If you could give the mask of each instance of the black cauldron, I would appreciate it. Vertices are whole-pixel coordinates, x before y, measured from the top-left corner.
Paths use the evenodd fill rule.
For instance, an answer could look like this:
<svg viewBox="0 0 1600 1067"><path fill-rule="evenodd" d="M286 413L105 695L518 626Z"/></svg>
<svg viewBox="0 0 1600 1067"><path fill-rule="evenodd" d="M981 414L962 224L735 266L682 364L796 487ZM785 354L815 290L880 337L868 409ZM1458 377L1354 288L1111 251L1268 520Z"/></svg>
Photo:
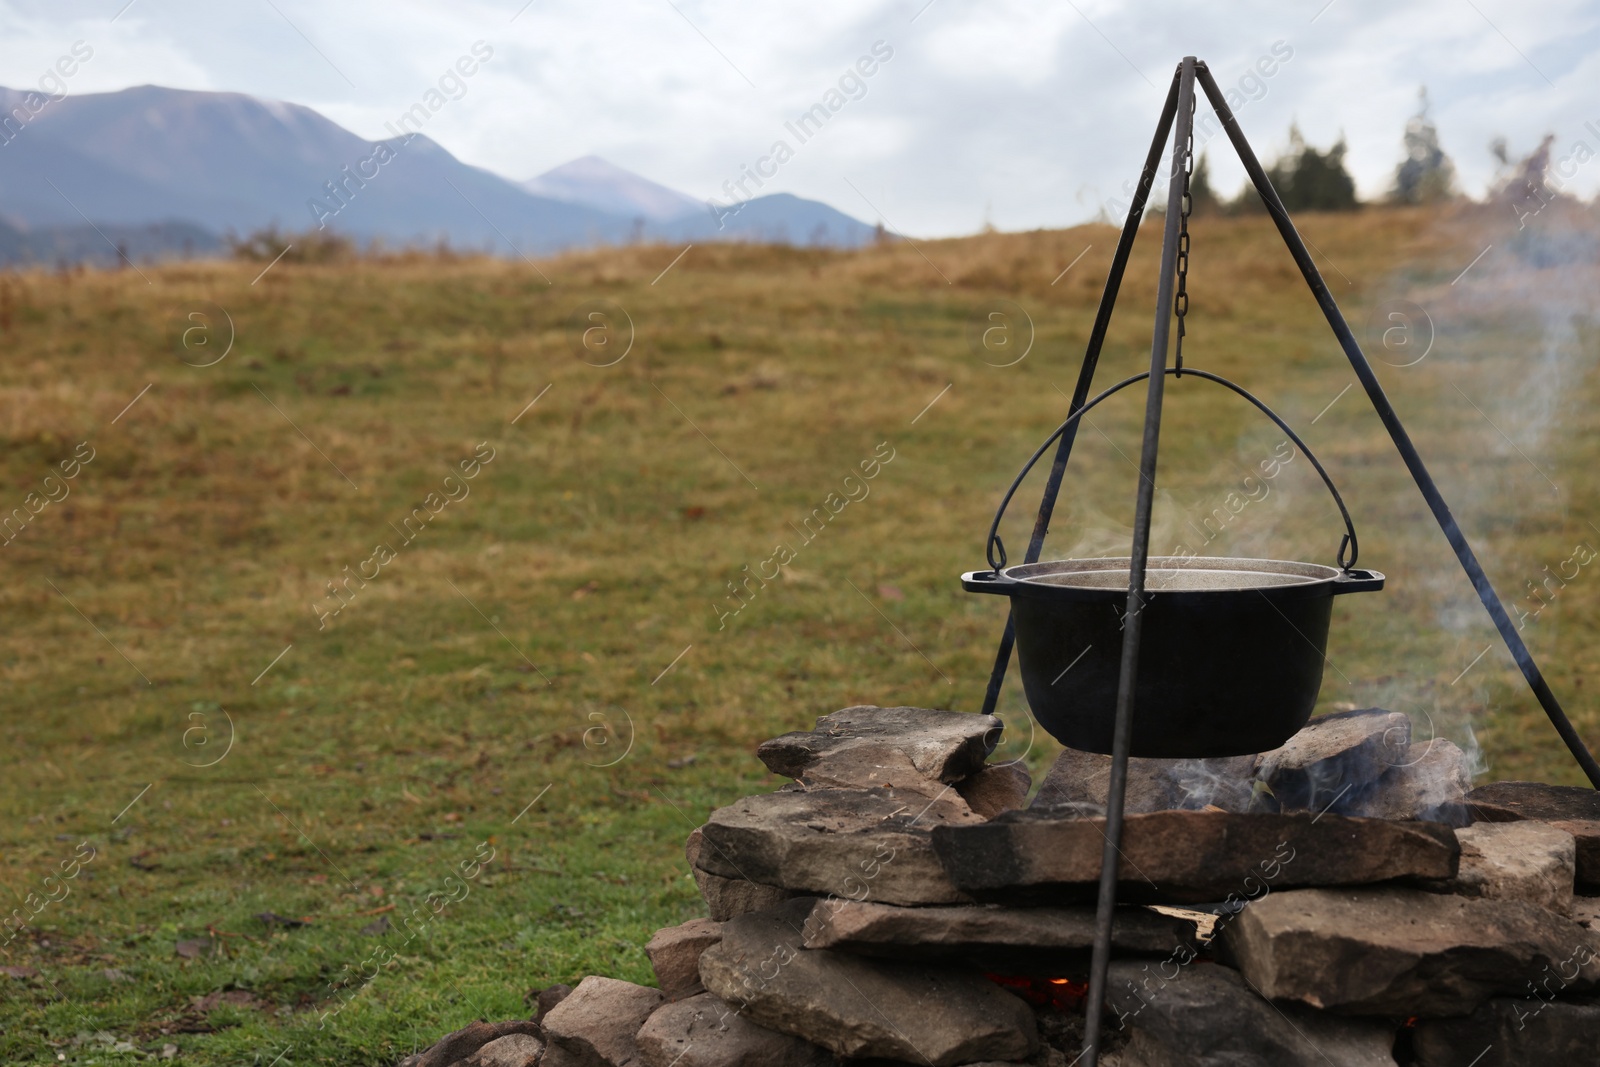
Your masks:
<svg viewBox="0 0 1600 1067"><path fill-rule="evenodd" d="M1322 680L1333 596L1382 588L1385 578L1379 572L1273 560L1193 557L1152 557L1148 564L1143 625L1132 724L1131 755L1143 757L1194 758L1248 754L1276 748L1304 726L1314 707ZM1044 562L963 574L965 590L1009 595L1025 695L1038 722L1061 743L1081 751L1111 752L1129 579L1128 557Z"/></svg>
<svg viewBox="0 0 1600 1067"><path fill-rule="evenodd" d="M1264 403L1228 379L1193 367L1165 371L1221 385L1243 398L1268 417L1307 458L1333 498L1346 528L1333 566L1272 560L1202 557L1151 557L1148 561L1131 730L1131 756L1199 759L1256 753L1281 746L1310 719L1321 684L1334 595L1383 588L1384 574L1354 568L1360 547L1349 511L1325 468L1292 428ZM1008 567L999 530L1005 511L1032 467L1083 415L1120 390L1149 377L1144 372L1113 385L1075 411L1037 448L1002 498L985 541L989 569L962 575L965 590L1008 595L1026 697L1039 723L1061 743L1076 749L1106 754L1112 750L1131 562L1129 557L1030 562ZM1044 518L1040 518L1029 550L1035 557L1042 545Z"/></svg>

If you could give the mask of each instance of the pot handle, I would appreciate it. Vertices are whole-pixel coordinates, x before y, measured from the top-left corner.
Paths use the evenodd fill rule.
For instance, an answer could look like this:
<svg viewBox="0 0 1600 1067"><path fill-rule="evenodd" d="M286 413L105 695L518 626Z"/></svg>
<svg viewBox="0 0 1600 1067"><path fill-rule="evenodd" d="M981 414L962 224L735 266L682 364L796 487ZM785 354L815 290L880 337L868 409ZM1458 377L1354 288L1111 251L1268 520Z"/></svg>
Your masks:
<svg viewBox="0 0 1600 1067"><path fill-rule="evenodd" d="M1333 595L1357 592L1373 591L1382 589L1386 580L1385 575L1380 572L1368 569L1346 569L1331 585L1330 590Z"/></svg>
<svg viewBox="0 0 1600 1067"><path fill-rule="evenodd" d="M1358 540L1349 511L1328 473L1306 444L1284 420L1248 391L1219 375L1191 367L1165 369L1164 373L1179 376L1192 376L1220 384L1247 400L1277 425L1306 456L1326 486L1342 516L1346 529L1336 557L1339 567L1351 576L1352 583L1375 580L1377 585L1366 585L1361 588L1381 588L1383 576L1375 571L1353 571L1359 552ZM1027 474L1055 441L1080 418L1101 402L1123 389L1148 378L1150 372L1146 371L1127 378L1101 392L1062 422L1031 456L1004 495L990 528L986 544L986 556L992 570L998 572L1007 565L1007 553L998 532L1003 515ZM1354 584L1348 587L1336 587L1337 593L1358 591Z"/></svg>
<svg viewBox="0 0 1600 1067"><path fill-rule="evenodd" d="M1009 596L1016 585L1020 584L1013 578L997 571L978 571L964 573L961 580L964 589L969 592L991 593Z"/></svg>

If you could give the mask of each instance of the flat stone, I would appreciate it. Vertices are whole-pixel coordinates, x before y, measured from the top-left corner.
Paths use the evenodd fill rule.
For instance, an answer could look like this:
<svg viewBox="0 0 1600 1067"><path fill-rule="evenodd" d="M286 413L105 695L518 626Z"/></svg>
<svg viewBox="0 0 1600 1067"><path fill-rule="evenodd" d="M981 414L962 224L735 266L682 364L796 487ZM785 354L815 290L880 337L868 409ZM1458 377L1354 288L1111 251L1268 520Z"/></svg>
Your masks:
<svg viewBox="0 0 1600 1067"><path fill-rule="evenodd" d="M1600 820L1554 820L1547 824L1572 835L1575 841L1575 879L1577 891L1590 895L1600 895Z"/></svg>
<svg viewBox="0 0 1600 1067"><path fill-rule="evenodd" d="M1502 822L1532 820L1548 822L1568 820L1600 820L1600 791L1585 787L1558 786L1535 782L1501 781L1480 786L1468 793L1467 800L1476 821Z"/></svg>
<svg viewBox="0 0 1600 1067"><path fill-rule="evenodd" d="M796 894L780 888L761 884L738 878L725 878L711 874L699 868L692 868L692 874L707 905L710 917L716 921L724 921L748 912L765 910L793 898Z"/></svg>
<svg viewBox="0 0 1600 1067"><path fill-rule="evenodd" d="M406 1067L447 1067L467 1059L487 1044L510 1035L530 1035L536 1038L540 1033L540 1024L529 1021L511 1021L493 1024L481 1021L476 1021L461 1029L444 1036L423 1052L406 1058L402 1063Z"/></svg>
<svg viewBox="0 0 1600 1067"><path fill-rule="evenodd" d="M1340 1018L1295 1007L1277 1008L1249 989L1237 972L1214 964L1197 963L1181 967L1174 963L1146 965L1115 961L1108 972L1107 1004L1122 1026L1132 1027L1132 1038L1118 1061L1123 1067L1283 1067L1395 1067L1392 1051L1397 1027L1393 1022Z"/></svg>
<svg viewBox="0 0 1600 1067"><path fill-rule="evenodd" d="M831 757L812 767L798 782L808 788L885 788L904 793L913 793L932 798L951 788L952 784L930 778L914 765L908 755L898 750L868 753L853 753Z"/></svg>
<svg viewBox="0 0 1600 1067"><path fill-rule="evenodd" d="M690 835L686 843L685 852L690 864L691 873L706 904L712 921L722 922L745 913L770 909L795 896L787 890L750 881L742 877L729 878L709 873L699 864L699 857L705 846L702 828L696 828Z"/></svg>
<svg viewBox="0 0 1600 1067"><path fill-rule="evenodd" d="M884 786L885 767L898 768L904 759L926 781L952 783L978 772L999 739L1004 726L998 718L960 712L903 707L857 706L820 717L814 730L789 733L762 743L756 752L765 765L776 774L823 784L865 787Z"/></svg>
<svg viewBox="0 0 1600 1067"><path fill-rule="evenodd" d="M1167 811L1127 816L1124 825L1117 899L1132 903L1189 903L1252 899L1267 891L1298 886L1359 885L1399 879L1448 879L1456 874L1459 848L1451 828L1434 823L1397 823L1337 816L1246 814L1206 811ZM979 900L1006 903L1060 903L1095 896L1105 839L1103 819L1063 817L1047 809L1008 813L986 824L941 826L933 832L933 843L953 885Z"/></svg>
<svg viewBox="0 0 1600 1067"><path fill-rule="evenodd" d="M1576 880L1580 891L1600 893L1600 792L1586 787L1555 786L1533 782L1497 782L1478 787L1466 796L1470 816L1476 821L1499 822L1530 820L1545 822L1574 835L1576 844Z"/></svg>
<svg viewBox="0 0 1600 1067"><path fill-rule="evenodd" d="M1335 812L1356 816L1400 820L1417 819L1444 822L1454 826L1465 826L1471 821L1464 800L1472 786L1471 759L1458 746L1446 739L1436 738L1424 744L1412 744L1405 761L1385 769L1373 788L1354 791L1357 795L1351 803L1335 805Z"/></svg>
<svg viewBox="0 0 1600 1067"><path fill-rule="evenodd" d="M1417 1067L1528 1067L1533 1064L1560 1065L1594 1063L1600 1031L1600 1002L1529 999L1493 999L1480 1006L1468 1019L1422 1020L1415 1029L1414 1046Z"/></svg>
<svg viewBox="0 0 1600 1067"><path fill-rule="evenodd" d="M1346 1014L1437 1017L1469 1014L1488 997L1522 991L1549 968L1563 967L1575 977L1571 988L1578 992L1600 979L1600 941L1584 927L1527 902L1445 896L1403 888L1311 889L1272 893L1245 908L1223 931L1220 938L1246 979L1264 996Z"/></svg>
<svg viewBox="0 0 1600 1067"><path fill-rule="evenodd" d="M1039 1048L1034 1014L1025 1002L971 971L936 966L878 961L831 950L806 948L806 921L815 901L797 899L770 911L741 916L725 924L723 940L701 957L701 976L706 988L728 1003L741 1005L747 1018L763 1027L811 1039L838 1055L851 1058L880 1057L936 1067L950 1067L982 1060L1021 1060Z"/></svg>
<svg viewBox="0 0 1600 1067"><path fill-rule="evenodd" d="M1064 957L1078 964L1094 943L1096 919L1094 907L1012 908L991 905L939 906L911 908L844 900L820 900L808 918L808 946L902 959L963 959L982 969L1010 974L1047 972ZM1139 907L1118 908L1113 928L1113 945L1119 952L1167 955L1198 940L1195 923Z"/></svg>
<svg viewBox="0 0 1600 1067"><path fill-rule="evenodd" d="M696 861L700 868L724 878L742 878L788 890L909 905L968 902L968 898L951 884L933 849L931 831L936 827L985 824L952 789L937 799L885 789L784 790L748 798L713 812L703 830L704 842Z"/></svg>
<svg viewBox="0 0 1600 1067"><path fill-rule="evenodd" d="M985 819L992 818L1007 811L1021 809L1026 805L1028 792L1031 787L1031 777L1025 766L1016 760L1004 763L987 765L971 776L956 783L956 790L974 812Z"/></svg>
<svg viewBox="0 0 1600 1067"><path fill-rule="evenodd" d="M542 1063L544 1067L643 1067L635 1036L648 1017L665 1000L660 991L601 976L589 976L542 1019L542 1026L548 1045Z"/></svg>
<svg viewBox="0 0 1600 1067"><path fill-rule="evenodd" d="M698 973L699 958L704 950L721 939L721 923L702 918L657 931L644 947L661 991L670 1001L678 1001L704 992Z"/></svg>
<svg viewBox="0 0 1600 1067"><path fill-rule="evenodd" d="M1465 895L1507 900L1523 900L1563 914L1571 913L1574 896L1575 846L1573 835L1543 823L1529 821L1513 823L1482 823L1456 831L1462 847L1462 859L1454 890Z"/></svg>
<svg viewBox="0 0 1600 1067"><path fill-rule="evenodd" d="M1256 756L1179 760L1130 757L1124 808L1129 814L1181 809L1197 810L1210 805L1231 811L1248 811L1261 806L1254 788ZM1040 808L1069 804L1106 805L1112 757L1068 748L1057 757L1030 806Z"/></svg>
<svg viewBox="0 0 1600 1067"><path fill-rule="evenodd" d="M1407 763L1412 726L1407 715L1375 708L1333 713L1312 720L1283 746L1261 755L1256 777L1265 782L1284 811L1322 811L1341 801L1353 800L1371 783L1376 783L1388 769Z"/></svg>
<svg viewBox="0 0 1600 1067"><path fill-rule="evenodd" d="M467 1059L458 1062L461 1067L536 1067L545 1048L545 1042L537 1036L517 1033L501 1037L486 1043Z"/></svg>
<svg viewBox="0 0 1600 1067"><path fill-rule="evenodd" d="M712 994L704 993L669 1004L652 1013L635 1038L647 1067L831 1067L835 1057L827 1050L805 1039L759 1026Z"/></svg>

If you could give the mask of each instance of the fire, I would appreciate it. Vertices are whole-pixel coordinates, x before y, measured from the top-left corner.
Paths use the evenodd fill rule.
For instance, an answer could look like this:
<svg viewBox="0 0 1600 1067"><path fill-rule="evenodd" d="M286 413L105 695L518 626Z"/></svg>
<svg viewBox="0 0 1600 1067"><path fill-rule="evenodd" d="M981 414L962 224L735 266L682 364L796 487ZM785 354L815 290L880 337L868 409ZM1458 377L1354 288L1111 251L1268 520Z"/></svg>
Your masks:
<svg viewBox="0 0 1600 1067"><path fill-rule="evenodd" d="M991 974L985 977L1036 1005L1051 1005L1059 1010L1068 1011L1079 1010L1088 993L1088 983L1063 977L1045 978Z"/></svg>

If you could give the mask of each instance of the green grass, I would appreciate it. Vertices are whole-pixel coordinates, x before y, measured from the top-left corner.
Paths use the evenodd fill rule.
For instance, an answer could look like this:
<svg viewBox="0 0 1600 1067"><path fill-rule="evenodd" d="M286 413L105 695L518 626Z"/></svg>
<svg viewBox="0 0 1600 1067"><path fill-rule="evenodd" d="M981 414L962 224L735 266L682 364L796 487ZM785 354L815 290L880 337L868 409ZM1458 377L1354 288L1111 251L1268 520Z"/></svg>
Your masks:
<svg viewBox="0 0 1600 1067"><path fill-rule="evenodd" d="M678 249L645 247L584 254L528 264L415 257L332 266L221 264L0 279L0 429L7 510L86 440L95 456L0 554L5 621L0 878L17 902L62 890L0 954L37 977L0 980L0 1058L9 1063L122 1062L174 1043L184 1063L385 1063L474 1018L525 1016L527 991L594 972L649 982L642 945L653 930L701 911L680 847L709 809L774 784L750 753L757 741L854 702L977 708L1004 605L960 592L1001 489L1063 411L1116 235L1089 227L836 253L699 245L654 285ZM1597 532L1594 267L1543 266L1501 213L1466 208L1448 216L1401 210L1303 219L1336 295L1363 337L1373 308L1400 297L1425 307L1438 334L1428 359L1380 375L1507 598ZM1287 257L1262 219L1196 220L1189 362L1238 378L1298 427L1344 489L1362 533L1362 562L1389 573L1387 592L1338 602L1322 707L1384 703L1482 749L1489 776L1581 780L1497 647L1456 681L1493 635L1368 405ZM1169 389L1156 548L1222 502L1279 439L1235 397L1191 379ZM1058 515L1052 553L1125 552L1142 406L1136 389L1099 409L1083 435ZM1337 515L1301 459L1210 550L1332 561ZM1599 583L1586 565L1525 633L1585 735L1600 743L1592 701ZM315 608L343 566L356 566L483 441L495 459L322 630ZM1147 362L1156 247L1146 234L1105 354L1105 383ZM573 312L597 299L625 307L636 333L625 359L601 369L574 356ZM1032 316L1034 347L1015 367L986 366L967 339L1003 299ZM175 338L200 300L225 307L237 338L220 364L195 368L176 358ZM793 530L886 441L895 457L808 545ZM783 542L797 558L719 630L729 583ZM1006 690L1007 751L1043 768L1057 746L1030 731L1016 687ZM96 851L73 880L46 882L84 841ZM1020 554L1037 478L1005 529ZM196 997L248 990L246 1002L199 1011ZM177 943L212 937L219 954L181 958ZM495 858L469 882L459 878L482 844ZM309 920L300 928L263 925L262 912ZM1574 215L1559 228L1593 233L1594 218Z"/></svg>

